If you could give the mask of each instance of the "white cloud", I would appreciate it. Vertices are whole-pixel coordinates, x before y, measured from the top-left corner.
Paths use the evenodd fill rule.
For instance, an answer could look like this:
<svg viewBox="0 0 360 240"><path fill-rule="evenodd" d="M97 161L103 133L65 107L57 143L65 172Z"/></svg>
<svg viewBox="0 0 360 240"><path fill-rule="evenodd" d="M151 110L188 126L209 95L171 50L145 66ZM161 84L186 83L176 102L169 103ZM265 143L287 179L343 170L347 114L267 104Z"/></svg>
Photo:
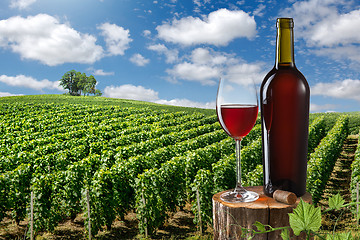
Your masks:
<svg viewBox="0 0 360 240"><path fill-rule="evenodd" d="M215 109L215 101L211 102L201 103L203 102L197 102L186 99L173 99L171 100L159 99L158 93L152 89L141 86L137 86L130 84L127 84L119 86L107 86L104 90L104 97L119 98L124 99L137 100L151 102L168 105L176 106L189 107L202 108L206 108Z"/></svg>
<svg viewBox="0 0 360 240"><path fill-rule="evenodd" d="M355 100L360 101L360 80L358 80L346 79L346 80L327 83L318 83L314 86L311 89L311 94L314 95L318 95L331 97L345 99L351 99Z"/></svg>
<svg viewBox="0 0 360 240"><path fill-rule="evenodd" d="M150 62L150 60L145 58L140 54L136 53L138 54L133 54L133 55L130 59L130 61L137 65L138 66L144 66Z"/></svg>
<svg viewBox="0 0 360 240"><path fill-rule="evenodd" d="M218 46L225 46L231 41L236 38L245 37L250 39L256 36L256 23L253 17L243 11L230 11L226 9L221 9L211 13L206 17L203 20L199 18L189 17L183 18L179 20L175 20L170 24L168 23L155 27L158 32L158 37L172 43L178 43L184 45L207 44L212 44Z"/></svg>
<svg viewBox="0 0 360 240"><path fill-rule="evenodd" d="M104 96L114 98L130 99L135 100L150 101L154 101L159 99L158 96L158 92L155 91L151 89L147 89L142 86L136 86L129 84L124 84L126 85L116 86L107 86L104 90Z"/></svg>
<svg viewBox="0 0 360 240"><path fill-rule="evenodd" d="M15 96L21 96L24 94L14 94L7 92L0 92L0 97L4 97Z"/></svg>
<svg viewBox="0 0 360 240"><path fill-rule="evenodd" d="M223 69L225 63L229 63L233 62L233 58L229 54L215 52L205 48L197 48L192 51L189 57L188 56L189 61L184 61L175 65L172 69L167 69L166 71L170 76L170 81L175 82L179 79L198 82L204 85L215 85L219 79L222 73Z"/></svg>
<svg viewBox="0 0 360 240"><path fill-rule="evenodd" d="M261 63L240 63L228 67L224 76L225 77L229 79L233 82L236 82L241 83L246 85L256 83L254 84L258 84L261 83L264 78L266 74L266 73L263 69L263 64Z"/></svg>
<svg viewBox="0 0 360 240"><path fill-rule="evenodd" d="M103 31L102 32L101 35L104 36L107 48L109 55L124 55L125 50L129 49L129 44L132 40L133 41L130 37L129 30L125 30L123 27L119 26L115 25L117 24L104 23L97 28Z"/></svg>
<svg viewBox="0 0 360 240"><path fill-rule="evenodd" d="M104 96L106 97L126 99L135 100L145 101L168 105L188 107L204 108L208 108L215 109L215 101L205 103L192 101L187 99L175 99L169 100L159 99L158 93L152 89L146 88L142 86L137 86L129 84L118 86L107 86L104 90Z"/></svg>
<svg viewBox="0 0 360 240"><path fill-rule="evenodd" d="M148 49L151 50L159 52L164 52L168 50L168 48L163 44L156 44L148 46Z"/></svg>
<svg viewBox="0 0 360 240"><path fill-rule="evenodd" d="M148 37L151 35L151 31L149 30L144 30L143 32L143 36Z"/></svg>
<svg viewBox="0 0 360 240"><path fill-rule="evenodd" d="M360 10L355 10L348 13L338 15L337 18L331 19L327 19L315 25L312 30L312 34L310 38L310 41L317 46L325 46L329 47L334 46L341 44L344 45L354 43L360 43L360 36L357 31L360 27Z"/></svg>
<svg viewBox="0 0 360 240"><path fill-rule="evenodd" d="M359 55L360 50L360 46L351 45L343 46L339 45L341 46L330 47L332 48L326 47L324 47L313 50L312 52L317 55L320 56L330 57L335 60L341 61L344 59L348 59L354 62L360 62L360 53Z"/></svg>
<svg viewBox="0 0 360 240"><path fill-rule="evenodd" d="M102 69L90 69L88 70L92 70L92 74L96 76L108 76L116 74L113 72L106 72Z"/></svg>
<svg viewBox="0 0 360 240"><path fill-rule="evenodd" d="M11 0L10 4L10 8L17 8L21 10L26 8L37 1L38 0Z"/></svg>
<svg viewBox="0 0 360 240"><path fill-rule="evenodd" d="M311 103L310 106L310 112L321 112L325 110L327 111L325 112L328 112L335 111L333 110L339 107L337 105L329 104L320 105Z"/></svg>
<svg viewBox="0 0 360 240"><path fill-rule="evenodd" d="M147 49L158 52L160 54L164 54L166 58L166 62L169 63L173 63L177 61L178 59L178 54L179 54L178 50L174 49L169 49L163 44L154 44L147 47L149 48Z"/></svg>
<svg viewBox="0 0 360 240"><path fill-rule="evenodd" d="M193 0L194 4L195 4L200 7L201 6L204 4L210 3L210 0L203 0L204 3L201 3L202 0Z"/></svg>
<svg viewBox="0 0 360 240"><path fill-rule="evenodd" d="M20 54L21 58L26 59L38 60L44 64L51 66L66 63L93 63L103 57L103 50L101 46L96 45L96 39L93 35L79 33L67 24L62 24L55 18L46 14L39 14L25 18L18 16L12 17L8 19L0 21L0 47L9 48L14 52Z"/></svg>
<svg viewBox="0 0 360 240"><path fill-rule="evenodd" d="M343 2L339 0L308 0L306 1L296 1L292 6L281 11L280 14L281 17L293 17L295 23L296 33L301 32L302 34L314 25L320 22L326 18L332 18L337 16L337 10L335 4Z"/></svg>
<svg viewBox="0 0 360 240"><path fill-rule="evenodd" d="M168 105L178 106L189 107L200 108L211 109L215 109L216 104L215 101L205 103L192 101L187 99L174 99L172 100L156 100L155 103L163 104Z"/></svg>
<svg viewBox="0 0 360 240"><path fill-rule="evenodd" d="M20 87L24 87L33 89L37 90L50 89L63 90L63 88L59 86L59 81L50 81L47 79L41 80L37 80L31 77L23 75L18 75L14 77L15 76L0 75L0 82L2 82L10 86Z"/></svg>
<svg viewBox="0 0 360 240"><path fill-rule="evenodd" d="M259 4L257 8L254 10L253 15L256 16L262 17L264 14L264 12L263 12L266 8L267 7L263 4Z"/></svg>
<svg viewBox="0 0 360 240"><path fill-rule="evenodd" d="M359 45L360 41L360 36L357 31L360 27L360 10L347 11L354 1L336 0L309 0L307 1L298 1L293 4L291 8L287 8L280 12L280 15L289 16L294 18L295 25L296 37L304 39L309 47L311 52L315 52L317 55L328 56L336 60L342 60L347 59L351 61L360 62L360 57L357 56L360 49Z"/></svg>
<svg viewBox="0 0 360 240"><path fill-rule="evenodd" d="M172 69L167 69L166 71L169 75L169 81L176 82L180 79L188 81L195 81L200 83L203 85L216 85L220 77L225 77L234 82L238 82L240 81L248 83L260 83L266 74L263 70L263 63L248 63L240 59L237 59L234 55L226 53L213 51L213 50L205 48L197 48L192 51L191 56L188 56L188 61L184 61L175 65Z"/></svg>
<svg viewBox="0 0 360 240"><path fill-rule="evenodd" d="M215 52L210 52L210 50L205 48L197 48L192 51L191 55L191 59L193 63L198 64L203 64L211 66L221 65L226 63L227 64L233 63L237 61L234 58L228 54Z"/></svg>
<svg viewBox="0 0 360 240"><path fill-rule="evenodd" d="M219 79L221 70L220 69L205 65L200 65L192 63L187 62L183 62L174 66L175 67L171 69L167 69L166 72L174 78L178 78L189 81L194 81L199 82L203 85L215 85L216 83L215 79Z"/></svg>

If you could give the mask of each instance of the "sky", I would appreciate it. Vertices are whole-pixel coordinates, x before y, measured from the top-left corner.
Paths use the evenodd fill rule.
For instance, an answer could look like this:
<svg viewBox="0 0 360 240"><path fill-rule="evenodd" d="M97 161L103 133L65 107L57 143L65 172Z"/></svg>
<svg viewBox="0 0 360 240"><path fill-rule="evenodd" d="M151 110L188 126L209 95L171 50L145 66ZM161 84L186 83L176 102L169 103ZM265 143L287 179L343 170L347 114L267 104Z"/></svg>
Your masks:
<svg viewBox="0 0 360 240"><path fill-rule="evenodd" d="M2 0L0 3L0 96L51 94L61 94L68 91L59 86L59 80L67 71L74 70L94 76L98 83L96 87L102 92L104 97L132 99L174 105L205 108L215 108L215 104L218 82L221 77L254 81L259 87L266 73L272 69L275 61L276 21L277 17L290 17L294 19L295 55L296 66L307 79L311 90L310 112L342 112L359 111L360 97L360 0L310 0L304 1L282 0L96 0Z"/></svg>

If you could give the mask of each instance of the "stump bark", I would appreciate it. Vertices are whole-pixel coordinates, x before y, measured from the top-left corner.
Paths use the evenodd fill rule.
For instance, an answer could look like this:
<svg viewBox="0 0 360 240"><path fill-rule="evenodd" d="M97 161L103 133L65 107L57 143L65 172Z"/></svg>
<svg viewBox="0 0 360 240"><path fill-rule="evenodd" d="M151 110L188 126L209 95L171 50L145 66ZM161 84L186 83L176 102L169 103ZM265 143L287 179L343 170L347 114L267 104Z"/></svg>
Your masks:
<svg viewBox="0 0 360 240"><path fill-rule="evenodd" d="M220 198L220 196L223 192L218 193L213 196L213 212L214 234L214 239L217 240L244 239L241 236L241 227L256 229L256 228L253 224L257 221L265 225L269 225L274 228L279 227L289 226L289 220L288 213L292 213L294 209L300 201L299 197L294 205L290 205L279 202L272 198L265 195L262 186L255 186L253 187L246 187L247 190L253 191L259 193L259 198L257 201L248 203L231 203L223 202ZM273 240L282 239L280 235L281 231L279 230L270 233L262 234L258 234L252 239L269 239ZM306 193L301 197L306 203L312 203L312 198L310 194ZM303 235L292 239L305 239Z"/></svg>

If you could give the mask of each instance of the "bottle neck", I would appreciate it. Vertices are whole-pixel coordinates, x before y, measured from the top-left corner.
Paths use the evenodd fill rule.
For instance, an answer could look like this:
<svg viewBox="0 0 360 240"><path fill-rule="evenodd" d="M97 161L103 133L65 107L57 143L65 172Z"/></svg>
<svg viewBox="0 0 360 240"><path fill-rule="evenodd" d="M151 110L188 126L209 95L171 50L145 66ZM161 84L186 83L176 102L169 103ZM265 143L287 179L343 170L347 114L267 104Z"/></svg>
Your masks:
<svg viewBox="0 0 360 240"><path fill-rule="evenodd" d="M294 50L293 29L293 23L292 19L284 18L280 18L277 22L277 27L276 54L276 58L275 67L277 68L280 66L286 66L295 67L294 54Z"/></svg>

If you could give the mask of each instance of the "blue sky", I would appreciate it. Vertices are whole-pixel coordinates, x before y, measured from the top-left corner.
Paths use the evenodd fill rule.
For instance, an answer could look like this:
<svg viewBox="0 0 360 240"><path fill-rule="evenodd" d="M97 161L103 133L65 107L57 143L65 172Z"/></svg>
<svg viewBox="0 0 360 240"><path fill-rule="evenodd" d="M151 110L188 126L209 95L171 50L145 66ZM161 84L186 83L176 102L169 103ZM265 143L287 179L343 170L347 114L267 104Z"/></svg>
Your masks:
<svg viewBox="0 0 360 240"><path fill-rule="evenodd" d="M176 105L209 108L215 108L215 103L218 79L225 76L236 79L248 79L260 84L265 75L274 66L276 32L275 23L277 17L293 17L295 24L295 57L296 65L308 80L311 90L311 112L336 111L340 112L359 111L360 95L360 1L334 0L283 1L277 0L218 0L71 0L5 0L0 2L0 96L39 94L60 94L66 92L57 85L64 73L72 69L94 75L98 82L97 88L107 97L134 99Z"/></svg>

